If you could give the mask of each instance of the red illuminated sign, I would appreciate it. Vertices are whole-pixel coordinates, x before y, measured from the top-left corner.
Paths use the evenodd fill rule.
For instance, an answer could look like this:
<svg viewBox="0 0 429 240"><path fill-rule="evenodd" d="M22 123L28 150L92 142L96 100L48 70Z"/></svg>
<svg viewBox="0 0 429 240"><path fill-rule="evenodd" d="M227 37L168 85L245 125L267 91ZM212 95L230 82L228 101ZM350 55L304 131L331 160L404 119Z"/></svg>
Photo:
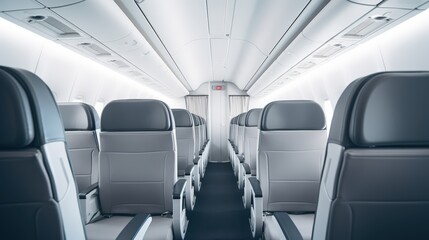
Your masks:
<svg viewBox="0 0 429 240"><path fill-rule="evenodd" d="M222 90L224 88L221 86L216 86L216 88L214 89L218 90Z"/></svg>

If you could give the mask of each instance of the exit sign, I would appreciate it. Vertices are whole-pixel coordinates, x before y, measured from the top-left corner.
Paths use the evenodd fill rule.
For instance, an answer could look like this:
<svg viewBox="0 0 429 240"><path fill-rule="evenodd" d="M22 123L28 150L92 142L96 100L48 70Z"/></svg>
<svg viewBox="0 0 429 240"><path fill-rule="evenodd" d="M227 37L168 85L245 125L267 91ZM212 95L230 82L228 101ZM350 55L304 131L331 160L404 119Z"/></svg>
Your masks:
<svg viewBox="0 0 429 240"><path fill-rule="evenodd" d="M221 91L225 90L225 86L223 85L212 85L212 90Z"/></svg>

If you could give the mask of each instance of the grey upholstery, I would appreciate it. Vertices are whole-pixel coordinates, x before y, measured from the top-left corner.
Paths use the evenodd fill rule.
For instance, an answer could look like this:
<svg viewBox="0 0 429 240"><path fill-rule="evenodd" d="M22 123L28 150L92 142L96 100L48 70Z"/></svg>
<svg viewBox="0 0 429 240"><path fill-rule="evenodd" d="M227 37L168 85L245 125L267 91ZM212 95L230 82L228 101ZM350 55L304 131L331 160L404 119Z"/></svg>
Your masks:
<svg viewBox="0 0 429 240"><path fill-rule="evenodd" d="M187 110L183 109L172 109L176 125L177 148L178 162L178 176L184 176L186 168L190 165L193 165L194 154L195 152L195 147L193 122L193 118L191 114Z"/></svg>
<svg viewBox="0 0 429 240"><path fill-rule="evenodd" d="M239 151L239 155L245 154L244 153L244 134L245 126L246 112L239 115L238 124L238 135L237 144Z"/></svg>
<svg viewBox="0 0 429 240"><path fill-rule="evenodd" d="M198 116L194 114L192 114L194 122L194 126L195 142L195 156L198 156L201 148L200 139L201 132L200 131L200 120Z"/></svg>
<svg viewBox="0 0 429 240"><path fill-rule="evenodd" d="M0 196L0 236L5 239L86 239L78 204L76 187L68 160L65 145L64 131L59 113L53 95L45 83L33 73L27 71L5 67L0 67L0 139L0 188L2 192Z"/></svg>
<svg viewBox="0 0 429 240"><path fill-rule="evenodd" d="M257 128L259 121L260 114L263 109L251 109L247 114L245 120L244 146L244 152L245 162L249 164L251 171L251 175L256 175L256 166L257 150L258 128Z"/></svg>
<svg viewBox="0 0 429 240"><path fill-rule="evenodd" d="M115 100L106 105L101 118L100 147L100 171L99 194L102 214L107 215L133 215L139 213L147 213L157 215L167 212L172 212L172 200L173 186L177 179L177 154L174 117L168 106L163 102L156 100ZM148 233L160 228L164 234L172 235L172 219L159 216L154 216L144 239L148 239ZM102 220L93 224L103 225ZM90 238L96 239L98 235L91 235ZM88 230L94 227L88 224ZM156 219L162 217L162 222ZM93 233L88 231L88 235ZM164 225L166 220L168 224Z"/></svg>
<svg viewBox="0 0 429 240"><path fill-rule="evenodd" d="M97 135L97 131L99 128L99 118L97 113L92 106L84 103L59 103L59 108L62 118L66 135L66 140L69 156L70 163L72 167L73 173L79 190L82 190L88 187L92 184L98 182L98 167L99 149Z"/></svg>
<svg viewBox="0 0 429 240"><path fill-rule="evenodd" d="M429 163L429 114L427 110L429 79L429 72L387 72L369 75L351 83L342 94L335 109L329 137L325 167L323 173L317 212L313 233L315 239L375 239L418 239L425 238L429 224L429 191L427 187Z"/></svg>
<svg viewBox="0 0 429 240"><path fill-rule="evenodd" d="M263 211L269 212L282 211L288 212L294 221L294 215L299 215L305 213L311 215L297 228L308 230L301 235L311 236L311 228L315 211L318 197L319 184L327 138L326 134L324 113L319 105L312 101L305 100L301 101L279 101L268 104L261 112L259 127L260 127L258 146L257 173L263 193ZM276 221L266 221L265 226L265 238L271 239L270 233L274 233L277 228ZM298 117L304 119L300 122L295 119Z"/></svg>

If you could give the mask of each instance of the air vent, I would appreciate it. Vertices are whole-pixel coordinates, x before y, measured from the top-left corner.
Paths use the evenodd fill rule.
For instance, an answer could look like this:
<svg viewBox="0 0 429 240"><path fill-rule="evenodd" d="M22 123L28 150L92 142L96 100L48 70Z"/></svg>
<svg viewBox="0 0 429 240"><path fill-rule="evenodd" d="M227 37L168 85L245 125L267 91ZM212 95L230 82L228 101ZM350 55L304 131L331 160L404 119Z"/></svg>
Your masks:
<svg viewBox="0 0 429 240"><path fill-rule="evenodd" d="M129 73L131 76L135 76L135 77L139 76L143 75L142 74L136 71L129 71Z"/></svg>
<svg viewBox="0 0 429 240"><path fill-rule="evenodd" d="M344 46L340 44L335 44L333 45L328 45L324 47L320 50L316 52L313 56L313 57L318 58L327 58L335 54L344 48Z"/></svg>
<svg viewBox="0 0 429 240"><path fill-rule="evenodd" d="M74 38L81 37L81 35L73 29L69 27L60 21L55 18L50 16L45 17L47 16L35 15L37 16L32 16L28 17L28 23L32 24L38 28L42 31L57 38Z"/></svg>
<svg viewBox="0 0 429 240"><path fill-rule="evenodd" d="M315 62L308 61L310 62L304 62L298 65L298 68L303 69L309 69L317 64L313 63Z"/></svg>
<svg viewBox="0 0 429 240"><path fill-rule="evenodd" d="M111 60L109 61L108 62L117 67L122 68L127 68L130 66L128 65L123 62L119 60Z"/></svg>
<svg viewBox="0 0 429 240"><path fill-rule="evenodd" d="M379 29L388 24L392 19L387 17L387 16L382 15L378 15L376 16L370 17L355 27L345 34L344 33L343 37L348 38L363 38L374 32Z"/></svg>
<svg viewBox="0 0 429 240"><path fill-rule="evenodd" d="M91 43L82 43L78 45L80 46L87 51L94 55L98 57L109 56L112 54L110 53L101 47L95 44Z"/></svg>

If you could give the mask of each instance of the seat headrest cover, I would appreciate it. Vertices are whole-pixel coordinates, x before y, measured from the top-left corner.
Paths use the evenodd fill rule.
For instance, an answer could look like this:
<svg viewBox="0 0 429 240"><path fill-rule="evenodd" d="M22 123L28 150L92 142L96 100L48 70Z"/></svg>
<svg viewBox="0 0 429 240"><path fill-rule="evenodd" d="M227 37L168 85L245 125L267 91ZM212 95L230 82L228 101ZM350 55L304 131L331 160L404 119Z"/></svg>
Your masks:
<svg viewBox="0 0 429 240"><path fill-rule="evenodd" d="M103 111L101 119L101 131L114 132L150 131L171 131L174 127L174 120L170 108L162 101L150 99L129 99L125 100L115 100L106 105Z"/></svg>
<svg viewBox="0 0 429 240"><path fill-rule="evenodd" d="M383 72L370 75L357 80L348 86L341 96L337 104L334 114L329 141L345 146L367 147L386 146L429 146L429 114L428 107L429 97L428 93L429 85L429 72Z"/></svg>
<svg viewBox="0 0 429 240"><path fill-rule="evenodd" d="M262 111L263 110L260 108L255 109L250 109L246 115L245 122L245 126L248 127L257 127L260 119L260 115Z"/></svg>
<svg viewBox="0 0 429 240"><path fill-rule="evenodd" d="M190 112L184 109L172 109L176 126L177 127L192 127L193 125L193 117L190 113Z"/></svg>
<svg viewBox="0 0 429 240"><path fill-rule="evenodd" d="M195 114L192 114L194 122L195 127L196 126L200 126L200 121L199 117Z"/></svg>
<svg viewBox="0 0 429 240"><path fill-rule="evenodd" d="M58 105L62 118L64 127L66 131L88 131L95 130L99 128L99 118L97 113L94 108L90 105L83 103L59 103Z"/></svg>
<svg viewBox="0 0 429 240"><path fill-rule="evenodd" d="M278 101L269 103L262 111L260 124L259 126L260 130L267 131L290 130L320 130L325 129L325 117L322 108L316 103L310 100L286 100L284 101Z"/></svg>
<svg viewBox="0 0 429 240"><path fill-rule="evenodd" d="M237 125L238 125L239 117L241 115L237 115L239 116L234 117L234 124Z"/></svg>
<svg viewBox="0 0 429 240"><path fill-rule="evenodd" d="M2 90L4 86L14 92L2 96L10 96L8 103L3 100L1 104L17 107L17 109L12 112L6 108L1 109L2 118L13 116L18 118L14 119L15 133L11 130L6 131L7 119L1 119L1 138L6 137L11 137L4 134L15 135L15 140L2 140L1 147L25 147L30 141L32 147L39 147L47 143L59 141L65 141L64 130L57 106L51 91L47 85L38 77L34 73L24 70L0 66ZM30 114L26 102L28 101L30 108L32 117L26 116ZM16 82L7 86L3 81ZM24 92L18 90L17 83L20 85ZM26 95L27 100L21 96Z"/></svg>
<svg viewBox="0 0 429 240"><path fill-rule="evenodd" d="M239 115L238 125L241 126L245 126L245 122L246 116L247 113L243 113Z"/></svg>
<svg viewBox="0 0 429 240"><path fill-rule="evenodd" d="M17 148L21 148L30 144L34 138L34 128L30 105L26 93L19 83L8 73L2 69L0 69L0 105L1 103L0 112L0 149Z"/></svg>

